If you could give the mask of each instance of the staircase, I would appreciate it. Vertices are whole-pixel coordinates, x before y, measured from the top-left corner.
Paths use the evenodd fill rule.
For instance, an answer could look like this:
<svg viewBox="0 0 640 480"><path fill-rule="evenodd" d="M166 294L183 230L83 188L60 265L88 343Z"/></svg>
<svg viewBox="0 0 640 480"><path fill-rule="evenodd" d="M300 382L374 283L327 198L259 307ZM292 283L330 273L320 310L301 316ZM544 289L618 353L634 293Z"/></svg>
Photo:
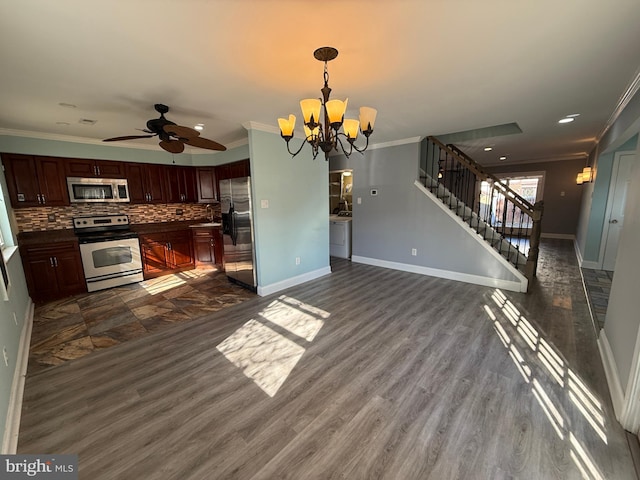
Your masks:
<svg viewBox="0 0 640 480"><path fill-rule="evenodd" d="M433 137L427 137L423 143L423 153L421 157L421 183L435 196L507 260L525 275L530 285L536 274L540 235L540 226L543 210L543 201L532 204L493 175L485 171L483 167L453 145L445 145Z"/></svg>

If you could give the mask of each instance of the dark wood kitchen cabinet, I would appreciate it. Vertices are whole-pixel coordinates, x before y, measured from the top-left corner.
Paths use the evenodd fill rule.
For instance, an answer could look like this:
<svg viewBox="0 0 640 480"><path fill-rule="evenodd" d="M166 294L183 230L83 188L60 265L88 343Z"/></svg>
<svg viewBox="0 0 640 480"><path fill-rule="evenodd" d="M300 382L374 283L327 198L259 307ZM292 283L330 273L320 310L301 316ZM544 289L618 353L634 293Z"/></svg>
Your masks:
<svg viewBox="0 0 640 480"><path fill-rule="evenodd" d="M145 278L150 278L184 270L193 269L195 265L193 250L193 243L190 230L180 230L165 232L144 234L140 235L140 242L143 265L143 269Z"/></svg>
<svg viewBox="0 0 640 480"><path fill-rule="evenodd" d="M196 266L203 265L222 265L223 261L223 250L222 237L220 227L192 227L193 233L194 253Z"/></svg>
<svg viewBox="0 0 640 480"><path fill-rule="evenodd" d="M76 242L61 242L44 245L33 245L20 247L21 254L28 290L33 301L39 302L57 299L87 291L79 248Z"/></svg>
<svg viewBox="0 0 640 480"><path fill-rule="evenodd" d="M194 167L176 166L165 166L166 194L166 201L169 203L178 203L195 202L198 200L196 184L196 176Z"/></svg>
<svg viewBox="0 0 640 480"><path fill-rule="evenodd" d="M2 159L5 169L8 191L12 206L15 208L37 206L65 206L70 204L67 190L63 163L60 159L52 157L11 154L2 154Z"/></svg>
<svg viewBox="0 0 640 480"><path fill-rule="evenodd" d="M216 167L197 167L196 171L198 202L203 203L210 203L218 201L218 189L216 175Z"/></svg>
<svg viewBox="0 0 640 480"><path fill-rule="evenodd" d="M166 166L154 164L126 163L126 176L128 180L129 193L132 204L139 203L166 203L166 198L165 175L164 167Z"/></svg>
<svg viewBox="0 0 640 480"><path fill-rule="evenodd" d="M79 177L90 178L94 177L107 178L126 178L125 163L118 161L83 159L69 159L64 159L65 167L65 175L71 177Z"/></svg>

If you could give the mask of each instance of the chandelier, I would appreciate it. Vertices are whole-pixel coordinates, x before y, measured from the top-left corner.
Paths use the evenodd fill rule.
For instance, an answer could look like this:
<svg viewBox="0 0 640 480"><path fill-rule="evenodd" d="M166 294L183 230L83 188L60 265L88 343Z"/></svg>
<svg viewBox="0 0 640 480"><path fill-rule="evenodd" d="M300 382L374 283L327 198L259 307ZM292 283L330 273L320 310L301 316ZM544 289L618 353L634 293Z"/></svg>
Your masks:
<svg viewBox="0 0 640 480"><path fill-rule="evenodd" d="M287 145L288 152L294 157L301 151L305 144L310 144L314 159L316 158L320 150L325 153L325 160L329 159L329 153L333 150L344 153L348 158L354 150L362 153L367 149L370 135L372 134L377 113L375 109L368 107L360 107L359 120L343 118L347 108L348 100L329 100L331 89L328 85L329 78L327 63L338 56L338 50L332 47L321 47L314 51L314 57L318 60L324 62L324 86L321 90L323 99L305 99L300 101L304 122L305 141L301 144L297 151L292 152L289 146L289 141L293 138L296 119L295 115L291 114L288 119L282 118L278 119L281 135ZM357 137L359 127L366 140L366 144L361 149L354 143Z"/></svg>

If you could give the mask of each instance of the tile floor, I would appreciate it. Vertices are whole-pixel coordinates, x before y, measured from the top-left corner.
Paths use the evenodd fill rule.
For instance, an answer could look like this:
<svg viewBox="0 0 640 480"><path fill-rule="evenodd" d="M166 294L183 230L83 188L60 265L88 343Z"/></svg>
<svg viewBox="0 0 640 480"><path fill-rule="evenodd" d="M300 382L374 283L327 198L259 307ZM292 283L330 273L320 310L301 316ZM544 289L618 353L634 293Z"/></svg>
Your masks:
<svg viewBox="0 0 640 480"><path fill-rule="evenodd" d="M608 303L614 272L610 271L581 268L583 278L590 307L593 313L594 319L597 324L598 330L604 327L605 320Z"/></svg>
<svg viewBox="0 0 640 480"><path fill-rule="evenodd" d="M36 306L34 316L28 368L29 374L90 354L95 351L106 348L149 334L176 323L190 321L210 313L252 298L255 294L228 281L224 273L214 269L195 269L137 283L72 297Z"/></svg>

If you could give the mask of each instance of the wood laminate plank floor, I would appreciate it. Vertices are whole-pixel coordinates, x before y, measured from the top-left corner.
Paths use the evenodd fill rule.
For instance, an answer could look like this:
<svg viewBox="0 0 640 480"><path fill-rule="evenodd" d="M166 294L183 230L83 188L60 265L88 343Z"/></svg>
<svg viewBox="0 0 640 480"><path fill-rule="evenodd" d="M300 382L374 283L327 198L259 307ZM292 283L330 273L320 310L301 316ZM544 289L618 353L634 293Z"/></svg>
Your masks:
<svg viewBox="0 0 640 480"><path fill-rule="evenodd" d="M542 245L538 278L529 294L520 294L333 259L333 274L267 297L257 297L207 316L27 376L19 443L19 453L78 453L81 479L401 479L636 479L624 431L615 420L571 241L545 240Z"/></svg>

